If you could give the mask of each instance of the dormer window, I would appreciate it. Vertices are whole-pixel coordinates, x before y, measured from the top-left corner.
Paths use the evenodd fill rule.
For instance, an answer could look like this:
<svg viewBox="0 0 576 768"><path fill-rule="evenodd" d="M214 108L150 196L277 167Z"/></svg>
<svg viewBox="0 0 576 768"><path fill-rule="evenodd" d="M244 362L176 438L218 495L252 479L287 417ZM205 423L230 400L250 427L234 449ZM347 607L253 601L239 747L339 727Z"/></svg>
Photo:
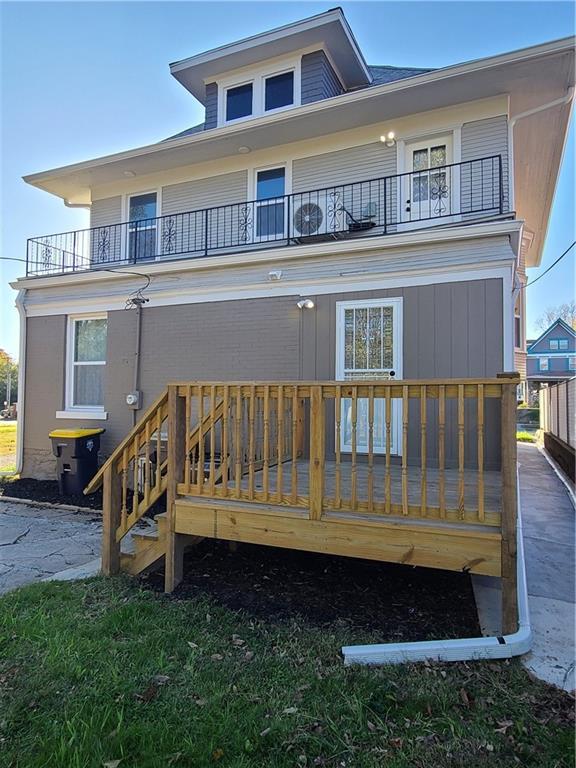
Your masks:
<svg viewBox="0 0 576 768"><path fill-rule="evenodd" d="M294 71L287 72L265 78L265 107L265 111L269 111L280 108L293 105L294 101Z"/></svg>
<svg viewBox="0 0 576 768"><path fill-rule="evenodd" d="M289 59L275 60L266 71L245 70L216 81L219 95L218 106L218 125L222 126L237 121L261 116L300 105L301 101L301 57Z"/></svg>
<svg viewBox="0 0 576 768"><path fill-rule="evenodd" d="M253 112L253 83L252 82L238 86L229 88L226 90L226 121L229 121L251 116Z"/></svg>

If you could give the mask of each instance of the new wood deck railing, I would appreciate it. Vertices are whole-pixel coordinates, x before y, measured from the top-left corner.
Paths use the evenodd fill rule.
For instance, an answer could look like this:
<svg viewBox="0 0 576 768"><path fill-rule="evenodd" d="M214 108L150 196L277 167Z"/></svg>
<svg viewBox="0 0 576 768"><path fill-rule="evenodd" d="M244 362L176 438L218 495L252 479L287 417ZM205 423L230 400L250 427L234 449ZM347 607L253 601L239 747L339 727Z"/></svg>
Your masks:
<svg viewBox="0 0 576 768"><path fill-rule="evenodd" d="M516 623L516 460L515 419L517 378L511 373L494 379L300 382L186 382L170 384L100 470L86 491L104 484L104 529L103 570L111 574L119 569L120 540L163 493L167 491L166 573L169 588L179 581L182 561L175 521L175 504L182 496L199 505L235 505L254 514L275 514L324 523L365 521L426 524L440 530L494 532L501 536L501 568L506 632Z"/></svg>

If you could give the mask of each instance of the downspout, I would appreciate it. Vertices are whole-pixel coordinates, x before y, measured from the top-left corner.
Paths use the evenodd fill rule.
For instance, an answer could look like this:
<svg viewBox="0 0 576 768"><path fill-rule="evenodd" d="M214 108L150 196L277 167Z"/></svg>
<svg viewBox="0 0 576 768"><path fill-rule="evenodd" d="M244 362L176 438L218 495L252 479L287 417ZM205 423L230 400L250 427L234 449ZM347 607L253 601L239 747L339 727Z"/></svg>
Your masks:
<svg viewBox="0 0 576 768"><path fill-rule="evenodd" d="M511 635L430 641L346 646L342 648L345 665L357 664L376 665L427 661L460 661L509 658L525 654L531 649L532 637L529 614L519 489L518 488L517 555L517 590L518 612L518 630Z"/></svg>
<svg viewBox="0 0 576 768"><path fill-rule="evenodd" d="M525 111L516 115L510 119L508 127L508 148L509 156L512 161L512 169L509 175L509 209L515 211L514 176L514 128L517 122L524 118L563 104L567 104L572 101L574 94L574 87L570 86L565 96L561 97L549 102Z"/></svg>
<svg viewBox="0 0 576 768"><path fill-rule="evenodd" d="M136 302L136 339L133 372L133 392L139 392L140 370L141 340L141 321L142 305L140 302ZM132 413L133 426L135 426L138 420L138 414L137 409L134 409Z"/></svg>
<svg viewBox="0 0 576 768"><path fill-rule="evenodd" d="M20 289L14 302L19 313L20 321L19 356L18 388L17 411L17 431L16 442L17 446L16 473L20 474L23 468L24 448L24 421L25 387L26 351L27 329L27 320L25 302L26 289Z"/></svg>

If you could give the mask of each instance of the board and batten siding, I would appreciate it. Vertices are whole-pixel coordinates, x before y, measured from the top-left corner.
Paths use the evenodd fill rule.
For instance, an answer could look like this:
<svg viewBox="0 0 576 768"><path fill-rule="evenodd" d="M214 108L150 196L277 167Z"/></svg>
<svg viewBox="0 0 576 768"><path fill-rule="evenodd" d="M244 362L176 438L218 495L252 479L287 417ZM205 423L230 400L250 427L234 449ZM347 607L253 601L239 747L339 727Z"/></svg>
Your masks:
<svg viewBox="0 0 576 768"><path fill-rule="evenodd" d="M463 124L461 134L461 158L462 162L498 155L502 155L502 182L504 206L505 211L509 210L508 191L509 157L508 152L508 124L506 115L498 116L470 122Z"/></svg>
<svg viewBox="0 0 576 768"><path fill-rule="evenodd" d="M306 104L339 95L344 92L344 88L329 61L324 51L320 50L302 56L301 63L301 103Z"/></svg>
<svg viewBox="0 0 576 768"><path fill-rule="evenodd" d="M122 222L122 198L119 194L118 196L93 201L90 208L90 228L106 226Z"/></svg>

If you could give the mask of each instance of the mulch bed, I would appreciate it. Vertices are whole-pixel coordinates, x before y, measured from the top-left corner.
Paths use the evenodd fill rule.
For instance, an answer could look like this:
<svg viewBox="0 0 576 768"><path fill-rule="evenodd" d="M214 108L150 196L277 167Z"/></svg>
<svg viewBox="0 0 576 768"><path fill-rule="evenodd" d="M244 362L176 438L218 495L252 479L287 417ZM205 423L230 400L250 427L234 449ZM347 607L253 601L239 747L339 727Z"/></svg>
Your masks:
<svg viewBox="0 0 576 768"><path fill-rule="evenodd" d="M64 496L60 494L57 481L39 480L27 478L12 480L0 480L0 498L6 496L58 504L64 504L102 510L102 491L100 490L89 496L79 494Z"/></svg>
<svg viewBox="0 0 576 768"><path fill-rule="evenodd" d="M191 599L201 595L209 596L228 608L244 611L257 618L278 622L299 618L312 625L325 626L336 623L363 632L376 633L382 641L408 641L480 636L480 631L470 577L466 574L246 544L240 544L234 553L226 542L205 539L185 556L185 578L173 594L172 599ZM157 591L163 590L163 573L158 571L140 578L143 584Z"/></svg>

